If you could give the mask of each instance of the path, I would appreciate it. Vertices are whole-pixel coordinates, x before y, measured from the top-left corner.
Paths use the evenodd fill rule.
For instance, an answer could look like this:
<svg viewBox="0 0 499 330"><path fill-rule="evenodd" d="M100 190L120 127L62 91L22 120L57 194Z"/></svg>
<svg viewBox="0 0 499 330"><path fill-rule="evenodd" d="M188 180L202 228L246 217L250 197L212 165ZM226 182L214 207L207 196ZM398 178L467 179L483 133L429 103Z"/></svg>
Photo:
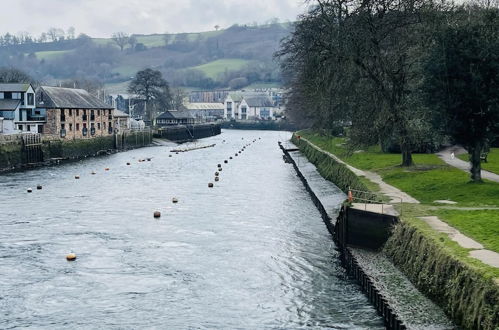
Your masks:
<svg viewBox="0 0 499 330"><path fill-rule="evenodd" d="M466 249L471 249L470 256L481 261L486 264L493 267L499 267L499 253L489 250L485 249L483 245L468 237L459 232L458 230L450 226L446 223L442 221L437 217L433 216L427 217L420 217L420 219L426 222L431 227L435 230L439 232L444 233L448 235L450 239L456 242L462 247Z"/></svg>
<svg viewBox="0 0 499 330"><path fill-rule="evenodd" d="M470 249L470 257L477 259L490 266L499 268L499 253L484 249L483 245L464 235L457 230L435 216L423 217L420 218L436 231L447 234L451 240L455 241L462 247L466 249ZM420 203L418 201L404 192L386 183L382 180L381 176L375 173L358 169L346 163L335 155L326 151L315 145L304 137L300 138L306 142L317 150L326 154L334 159L338 162L345 165L354 173L359 176L364 176L372 182L378 184L380 188L380 192L390 197L392 203L401 201L405 203ZM469 164L457 158L452 159L451 154L453 152L457 155L465 149L457 147L452 148L448 148L437 155L450 165L465 170L469 170ZM482 177L490 180L499 182L499 175L486 171L482 171ZM441 207L441 208L464 209L466 208L448 207ZM468 208L471 209L482 209L480 208Z"/></svg>
<svg viewBox="0 0 499 330"><path fill-rule="evenodd" d="M398 203L402 202L404 203L419 204L420 202L406 193L393 186L390 185L383 181L380 175L376 173L368 171L361 170L354 167L346 163L339 158L335 155L326 151L315 145L306 138L301 137L301 139L305 141L310 145L319 151L326 154L338 162L346 166L354 173L359 176L363 176L380 187L380 192L387 196L391 198L390 203Z"/></svg>
<svg viewBox="0 0 499 330"><path fill-rule="evenodd" d="M464 171L469 172L471 167L470 163L462 160L457 157L459 155L468 152L461 147L457 146L453 146L445 149L437 153L438 157L448 164L456 168L460 169ZM482 178L499 183L499 175L482 169L481 174ZM451 154L454 153L455 157L453 159Z"/></svg>

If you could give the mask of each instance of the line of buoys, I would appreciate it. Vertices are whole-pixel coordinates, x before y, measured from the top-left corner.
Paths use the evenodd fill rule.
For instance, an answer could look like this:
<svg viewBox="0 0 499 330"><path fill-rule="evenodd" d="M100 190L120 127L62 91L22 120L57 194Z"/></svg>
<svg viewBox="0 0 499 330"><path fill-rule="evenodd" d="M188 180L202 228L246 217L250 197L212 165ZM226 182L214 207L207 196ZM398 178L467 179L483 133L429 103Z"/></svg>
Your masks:
<svg viewBox="0 0 499 330"><path fill-rule="evenodd" d="M215 172L215 176L218 177L219 176L219 172Z"/></svg>
<svg viewBox="0 0 499 330"><path fill-rule="evenodd" d="M69 261L73 261L76 260L77 257L75 253L68 253L70 254L66 255L66 259Z"/></svg>
<svg viewBox="0 0 499 330"><path fill-rule="evenodd" d="M215 181L218 182L219 182L220 178L217 176L216 178L215 176Z"/></svg>
<svg viewBox="0 0 499 330"><path fill-rule="evenodd" d="M223 169L221 168L217 169L221 172Z"/></svg>
<svg viewBox="0 0 499 330"><path fill-rule="evenodd" d="M223 166L220 164L217 165L218 169L219 168Z"/></svg>

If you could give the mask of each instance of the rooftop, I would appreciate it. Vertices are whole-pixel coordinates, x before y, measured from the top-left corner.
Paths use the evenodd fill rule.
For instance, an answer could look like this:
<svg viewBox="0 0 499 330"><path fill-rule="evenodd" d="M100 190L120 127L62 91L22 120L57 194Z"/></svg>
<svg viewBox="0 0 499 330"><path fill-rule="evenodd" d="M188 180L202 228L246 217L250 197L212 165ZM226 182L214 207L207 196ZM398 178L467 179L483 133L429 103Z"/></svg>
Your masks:
<svg viewBox="0 0 499 330"><path fill-rule="evenodd" d="M21 100L9 99L0 99L0 111L13 111L18 107L21 102Z"/></svg>
<svg viewBox="0 0 499 330"><path fill-rule="evenodd" d="M164 112L164 113L157 117L157 119L195 119L193 115L188 111L169 110L169 111Z"/></svg>
<svg viewBox="0 0 499 330"><path fill-rule="evenodd" d="M37 89L36 98L38 107L46 108L69 109L113 109L113 107L107 104L88 93L87 90L56 87L43 86Z"/></svg>
<svg viewBox="0 0 499 330"><path fill-rule="evenodd" d="M184 106L189 110L223 110L224 108L224 104L222 103L186 103Z"/></svg>
<svg viewBox="0 0 499 330"><path fill-rule="evenodd" d="M31 85L30 84L20 83L0 83L0 92L25 92L28 90Z"/></svg>

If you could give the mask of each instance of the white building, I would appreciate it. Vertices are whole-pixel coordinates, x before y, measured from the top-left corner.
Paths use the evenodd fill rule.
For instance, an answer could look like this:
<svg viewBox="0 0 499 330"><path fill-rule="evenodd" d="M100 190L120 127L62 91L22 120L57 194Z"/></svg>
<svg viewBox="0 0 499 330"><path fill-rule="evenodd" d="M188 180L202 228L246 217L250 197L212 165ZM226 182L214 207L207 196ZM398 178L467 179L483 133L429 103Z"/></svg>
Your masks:
<svg viewBox="0 0 499 330"><path fill-rule="evenodd" d="M251 92L247 93L242 92L238 93L234 93L230 94L225 101L224 118L228 119L247 120L260 120L275 119L275 113L277 108L272 100L267 93L259 93Z"/></svg>
<svg viewBox="0 0 499 330"><path fill-rule="evenodd" d="M8 83L6 84L0 84L0 118L3 118L2 130L3 134L10 134L27 132L32 133L43 133L43 127L45 123L45 113L40 109L36 109L35 100L35 92L31 84L20 84Z"/></svg>

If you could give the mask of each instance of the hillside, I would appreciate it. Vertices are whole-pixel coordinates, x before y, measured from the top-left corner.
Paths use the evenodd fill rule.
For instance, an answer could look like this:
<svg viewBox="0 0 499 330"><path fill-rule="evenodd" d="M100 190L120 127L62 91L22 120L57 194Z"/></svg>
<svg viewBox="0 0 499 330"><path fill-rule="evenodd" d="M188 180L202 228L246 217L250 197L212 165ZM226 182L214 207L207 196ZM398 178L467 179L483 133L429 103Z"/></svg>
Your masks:
<svg viewBox="0 0 499 330"><path fill-rule="evenodd" d="M137 71L148 67L160 70L173 86L204 89L229 87L233 79L244 78L248 85L253 84L280 84L279 68L273 60L273 55L279 46L280 40L289 34L291 26L283 24L268 25L252 27L236 25L224 30L196 33L172 34L135 35L135 43L127 44L122 51L112 39L82 36L75 39L52 42L12 45L0 47L0 64L7 66L11 66L24 70L38 80L50 83L77 77L98 80L112 87L115 92L124 91L126 84Z"/></svg>

